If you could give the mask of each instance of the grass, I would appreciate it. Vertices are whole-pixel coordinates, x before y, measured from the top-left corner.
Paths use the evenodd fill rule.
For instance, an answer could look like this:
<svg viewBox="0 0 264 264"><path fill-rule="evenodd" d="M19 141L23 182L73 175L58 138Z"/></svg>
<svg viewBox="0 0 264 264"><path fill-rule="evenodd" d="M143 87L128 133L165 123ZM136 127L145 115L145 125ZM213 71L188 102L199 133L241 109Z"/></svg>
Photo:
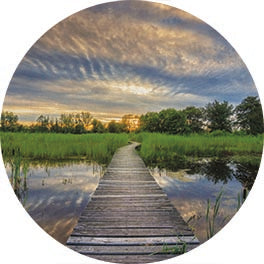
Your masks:
<svg viewBox="0 0 264 264"><path fill-rule="evenodd" d="M21 156L23 159L50 160L83 159L96 161L102 164L108 164L110 161L114 153L118 148L127 144L128 142L128 134L84 134L80 135L66 134L60 134L28 133L6 133L0 133L1 143L1 147L4 160L9 160L11 159L16 160Z"/></svg>
<svg viewBox="0 0 264 264"><path fill-rule="evenodd" d="M217 196L214 204L212 208L211 209L211 204L209 198L207 201L206 217L207 229L207 239L209 239L215 235L216 231L215 227L215 223L219 213L219 210L223 193L223 190L221 190Z"/></svg>
<svg viewBox="0 0 264 264"><path fill-rule="evenodd" d="M182 164L184 166L188 162L188 158L211 157L241 156L252 155L256 157L259 164L263 146L263 136L237 135L231 134L216 136L211 136L210 134L200 135L196 134L183 136L184 135L170 135L155 133L141 133L139 134L134 134L132 139L136 141L141 142L140 155L148 166L157 165L161 167L180 167L176 165Z"/></svg>
<svg viewBox="0 0 264 264"><path fill-rule="evenodd" d="M249 155L255 159L254 163L259 165L263 144L263 136L236 135L232 134L222 135L200 135L196 134L183 136L184 135L170 135L155 133L123 134L86 134L78 135L68 134L20 133L0 132L2 152L4 159L20 156L23 158L37 160L59 160L84 159L96 161L102 164L108 164L117 148L126 145L129 139L136 141L141 142L140 155L148 166L157 165L160 167L172 168L183 168L188 166L189 158L234 156L241 160L244 156Z"/></svg>

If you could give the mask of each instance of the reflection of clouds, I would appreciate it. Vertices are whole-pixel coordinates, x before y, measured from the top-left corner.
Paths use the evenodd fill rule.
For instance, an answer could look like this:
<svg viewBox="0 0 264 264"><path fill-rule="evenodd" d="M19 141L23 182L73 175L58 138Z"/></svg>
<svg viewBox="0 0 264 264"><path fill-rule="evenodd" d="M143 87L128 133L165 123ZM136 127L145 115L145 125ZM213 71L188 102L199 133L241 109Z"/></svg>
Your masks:
<svg viewBox="0 0 264 264"><path fill-rule="evenodd" d="M25 208L34 220L47 232L60 242L65 243L75 224L79 215L86 205L92 192L96 189L99 181L102 169L99 165L95 164L88 165L80 163L82 164L62 164L64 165L55 164L49 168L38 164L30 165L27 175L27 185L28 189L27 194L27 198ZM9 165L7 164L6 168L9 178L11 174L11 170Z"/></svg>
<svg viewBox="0 0 264 264"><path fill-rule="evenodd" d="M167 194L169 198L180 213L184 220L188 221L191 217L195 215L195 219L190 222L190 226L194 228L196 235L201 242L207 241L207 234L206 232L207 226L205 218L207 206L207 199L210 199L211 205L212 207L214 205L216 198L222 187L223 189L223 194L219 211L216 221L216 230L218 231L223 227L223 222L226 217L228 219L224 224L226 224L236 212L237 204L237 195L241 190L242 187L240 183L234 179L229 181L225 184L219 183L215 184L204 176L199 174L188 174L187 170L174 173L167 173L164 169L160 171L157 168L150 171L158 183ZM192 180L188 180L189 176Z"/></svg>
<svg viewBox="0 0 264 264"><path fill-rule="evenodd" d="M192 104L201 106L213 99L228 100L236 103L249 94L256 94L255 88L251 78L245 66L233 48L217 33L202 21L180 10L159 4L134 1L124 1L97 6L80 12L59 23L44 35L30 50L20 64L9 87L5 103L5 108L21 114L27 121L35 117L26 109L30 108L35 115L41 112L50 114L68 111L93 110L96 117L103 113L102 119L119 117L124 113L138 113L156 110L167 107L181 108Z"/></svg>
<svg viewBox="0 0 264 264"><path fill-rule="evenodd" d="M184 169L175 171L165 170L164 170L160 173L154 169L154 171L152 171L152 174L159 183L161 185L165 188L167 184L169 186L171 180L176 179L182 182L195 182L200 180L205 177L204 176L200 174L190 174L188 173L189 169ZM166 180L161 180L163 179L162 176L167 176Z"/></svg>
<svg viewBox="0 0 264 264"><path fill-rule="evenodd" d="M200 200L194 199L188 198L190 199L175 199L171 198L172 202L186 222L193 216L196 216L195 220L190 222L190 225L194 227L195 233L199 240L203 242L207 240L207 236L206 232L207 226L205 218L207 205L206 198ZM234 198L230 202L224 198L223 202L221 203L219 213L217 217L215 226L217 231L220 231L223 226L231 219L236 212L234 205ZM226 221L224 223L224 218L228 217ZM211 203L214 204L214 200L211 200Z"/></svg>

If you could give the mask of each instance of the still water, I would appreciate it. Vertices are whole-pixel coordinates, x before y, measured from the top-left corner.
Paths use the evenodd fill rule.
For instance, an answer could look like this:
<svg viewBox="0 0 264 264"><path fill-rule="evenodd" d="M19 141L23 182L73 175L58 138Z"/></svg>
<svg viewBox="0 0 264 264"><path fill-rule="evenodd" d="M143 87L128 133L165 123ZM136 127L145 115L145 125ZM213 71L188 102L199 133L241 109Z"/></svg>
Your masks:
<svg viewBox="0 0 264 264"><path fill-rule="evenodd" d="M104 168L96 163L77 162L59 162L51 164L44 164L35 161L19 166L19 169L15 168L6 162L6 168L8 176L17 196L29 214L44 230L61 243L65 243L73 228L76 224L80 214L87 204L91 195L95 190L104 172ZM207 240L207 224L205 218L208 198L213 206L218 193L223 190L219 213L216 222L216 231L222 228L237 211L238 203L238 194L244 194L251 189L257 174L258 166L253 166L249 164L241 164L228 160L214 159L208 160L204 159L197 162L185 170L171 171L165 169L149 168L151 173L159 184L164 190L174 205L193 229L199 240L203 242Z"/></svg>
<svg viewBox="0 0 264 264"><path fill-rule="evenodd" d="M6 165L6 169L10 180L13 185L16 194L22 204L31 217L49 234L61 243L66 243L67 239L76 223L80 214L88 203L90 196L95 190L99 181L103 174L103 167L95 163L76 163L71 162L67 163L61 163L45 165L28 164L26 171L21 168L20 173L21 180L19 186L15 184L12 175L12 170L10 164Z"/></svg>
<svg viewBox="0 0 264 264"><path fill-rule="evenodd" d="M257 174L258 169L258 165L253 165L249 163L245 164L223 159L204 159L193 164L191 169L185 169L174 172L164 169L154 168L150 169L151 173L166 193L173 204L178 210L184 219L194 231L200 242L205 242L207 238L208 223L206 220L206 216L208 201L210 201L211 211L220 192L222 192L220 203L220 209L217 215L215 225L215 231L218 231L232 218L239 208L242 202L246 197L253 184Z"/></svg>

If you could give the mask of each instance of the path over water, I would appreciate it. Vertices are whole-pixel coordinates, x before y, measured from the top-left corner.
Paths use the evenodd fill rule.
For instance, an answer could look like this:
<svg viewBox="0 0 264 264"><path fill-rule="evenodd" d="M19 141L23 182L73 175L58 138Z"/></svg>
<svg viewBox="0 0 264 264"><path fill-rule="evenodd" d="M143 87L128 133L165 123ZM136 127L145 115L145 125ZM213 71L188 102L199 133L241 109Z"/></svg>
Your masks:
<svg viewBox="0 0 264 264"><path fill-rule="evenodd" d="M68 247L82 254L98 259L111 262L122 263L144 263L153 262L170 258L176 256L177 252L169 255L164 248L176 248L181 249L185 243L187 252L199 245L199 242L178 212L173 206L166 195L156 182L149 172L144 163L134 149L139 143L133 143L117 150L113 157L111 162L86 208L82 213L77 224L67 242Z"/></svg>

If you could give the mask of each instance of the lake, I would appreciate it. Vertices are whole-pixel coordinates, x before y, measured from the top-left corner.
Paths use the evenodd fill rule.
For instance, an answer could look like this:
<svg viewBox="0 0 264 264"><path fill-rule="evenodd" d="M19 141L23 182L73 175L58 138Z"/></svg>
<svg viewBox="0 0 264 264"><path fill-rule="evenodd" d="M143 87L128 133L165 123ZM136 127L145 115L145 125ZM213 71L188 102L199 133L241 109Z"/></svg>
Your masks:
<svg viewBox="0 0 264 264"><path fill-rule="evenodd" d="M206 215L208 198L212 207L214 205L217 197L221 191L223 192L218 216L215 224L216 230L220 230L234 215L237 211L239 206L238 195L240 196L240 201L246 198L247 193L251 189L257 174L258 166L253 166L250 164L243 164L226 159L203 159L193 165L191 169L183 169L175 172L168 170L155 168L150 169L151 173L166 193L173 204L178 210L184 219L193 229L200 242L205 242L207 239L207 228Z"/></svg>
<svg viewBox="0 0 264 264"><path fill-rule="evenodd" d="M5 163L8 176L18 198L31 217L49 234L64 245L73 228L76 224L79 216L89 201L91 195L97 187L98 183L104 172L104 168L95 162L60 162L46 163L34 161L35 162L29 162L19 168L9 163ZM149 168L151 173L159 184L167 194L171 201L181 214L184 219L189 222L199 240L203 242L207 240L207 224L205 218L208 198L213 206L219 192L223 189L223 194L220 206L219 214L216 221L216 230L221 229L237 211L238 203L238 194L245 196L247 192L251 189L258 171L258 166L253 166L249 163L243 164L226 159L202 159L192 164L189 168L173 171L155 168Z"/></svg>
<svg viewBox="0 0 264 264"><path fill-rule="evenodd" d="M59 162L54 164L44 165L40 165L36 163L29 163L25 178L23 168L20 169L21 180L19 188L14 188L17 196L30 216L50 235L61 243L65 244L73 228L76 224L79 216L87 204L91 195L97 187L100 178L103 174L103 167L95 163L91 163ZM12 183L12 170L10 164L6 164L6 171Z"/></svg>

